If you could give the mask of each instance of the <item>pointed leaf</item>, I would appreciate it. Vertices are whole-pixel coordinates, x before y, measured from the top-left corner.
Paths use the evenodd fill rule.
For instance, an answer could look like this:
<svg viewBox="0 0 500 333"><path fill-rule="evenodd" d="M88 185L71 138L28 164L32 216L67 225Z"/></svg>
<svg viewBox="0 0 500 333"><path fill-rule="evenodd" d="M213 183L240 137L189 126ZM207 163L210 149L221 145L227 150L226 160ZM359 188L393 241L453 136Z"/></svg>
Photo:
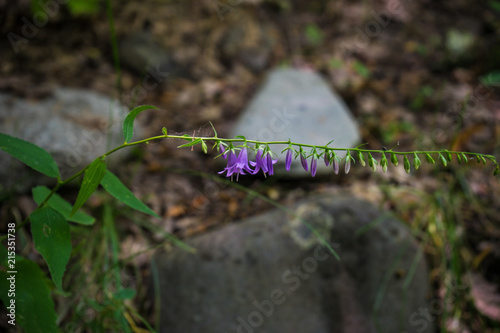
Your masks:
<svg viewBox="0 0 500 333"><path fill-rule="evenodd" d="M127 143L132 139L133 135L133 129L134 121L137 116L137 115L146 110L153 109L158 109L157 107L149 105L143 105L137 107L130 111L124 120L123 125L123 131L125 142L126 143Z"/></svg>
<svg viewBox="0 0 500 333"><path fill-rule="evenodd" d="M25 164L37 171L54 178L59 178L60 176L59 170L57 164L49 153L40 147L30 142L1 133L0 134L0 148Z"/></svg>
<svg viewBox="0 0 500 333"><path fill-rule="evenodd" d="M84 225L90 225L94 224L95 218L84 213L79 211L72 216L70 216L72 208L71 204L65 200L56 193L54 193L48 201L47 205L62 214L66 220ZM44 200L50 194L51 190L44 186L38 186L32 189L33 198L39 206Z"/></svg>
<svg viewBox="0 0 500 333"><path fill-rule="evenodd" d="M71 241L70 228L68 223L60 213L49 207L45 206L34 211L30 216L31 224L31 228L35 245L35 249L43 256L48 266L53 280L57 288L62 291L62 278L71 254L72 248Z"/></svg>
<svg viewBox="0 0 500 333"><path fill-rule="evenodd" d="M72 216L80 209L90 196L96 189L100 182L104 176L106 171L106 164L102 158L98 158L91 163L86 171L74 206L70 214Z"/></svg>
<svg viewBox="0 0 500 333"><path fill-rule="evenodd" d="M105 176L101 179L101 184L106 191L114 197L132 208L145 213L153 216L157 218L161 218L157 214L136 197L114 174L109 171L106 171Z"/></svg>
<svg viewBox="0 0 500 333"><path fill-rule="evenodd" d="M36 263L21 257L16 257L16 268L17 274L15 274L15 318L17 324L22 327L24 332L30 333L35 332L39 333L50 332L58 332L56 321L57 318L47 281L42 271ZM6 306L10 306L10 301L14 298L8 297L8 291L10 287L10 280L6 280L13 275L5 271L0 269L0 297ZM10 320L9 315L3 320Z"/></svg>
<svg viewBox="0 0 500 333"><path fill-rule="evenodd" d="M180 148L193 146L201 142L203 140L199 139L197 139L195 140L190 142L179 146L176 148Z"/></svg>

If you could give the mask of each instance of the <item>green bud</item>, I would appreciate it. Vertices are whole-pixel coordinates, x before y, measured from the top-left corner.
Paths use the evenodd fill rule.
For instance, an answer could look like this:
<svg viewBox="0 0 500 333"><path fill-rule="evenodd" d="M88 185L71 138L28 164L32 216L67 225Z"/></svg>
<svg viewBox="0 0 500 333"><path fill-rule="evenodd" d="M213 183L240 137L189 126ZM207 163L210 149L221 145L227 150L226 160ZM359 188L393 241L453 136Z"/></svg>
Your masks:
<svg viewBox="0 0 500 333"><path fill-rule="evenodd" d="M361 165L364 166L366 165L366 162L365 162L363 154L359 151L358 152L358 159Z"/></svg>
<svg viewBox="0 0 500 333"><path fill-rule="evenodd" d="M435 162L431 155L427 153L426 154L426 159L429 164L434 164Z"/></svg>
<svg viewBox="0 0 500 333"><path fill-rule="evenodd" d="M484 157L485 156L480 155L482 156L480 156L482 161L484 165L486 165L486 161Z"/></svg>
<svg viewBox="0 0 500 333"><path fill-rule="evenodd" d="M384 153L382 153L382 155L381 159L380 164L384 173L387 171L388 161Z"/></svg>
<svg viewBox="0 0 500 333"><path fill-rule="evenodd" d="M396 154L392 153L391 154L391 161L396 167L398 164L398 160Z"/></svg>
<svg viewBox="0 0 500 333"><path fill-rule="evenodd" d="M414 165L415 170L418 170L421 164L421 161L416 153L414 153L413 165Z"/></svg>
<svg viewBox="0 0 500 333"><path fill-rule="evenodd" d="M167 129L164 127L162 128L162 132L166 137L168 134Z"/></svg>
<svg viewBox="0 0 500 333"><path fill-rule="evenodd" d="M464 154L466 153L462 153L462 157L464 161L464 163L467 163L468 159L466 155Z"/></svg>
<svg viewBox="0 0 500 333"><path fill-rule="evenodd" d="M445 150L444 152L446 160L449 162L453 161L452 160L452 155L449 151Z"/></svg>
<svg viewBox="0 0 500 333"><path fill-rule="evenodd" d="M499 166L497 166L494 171L494 176L496 176L500 173L500 169Z"/></svg>
<svg viewBox="0 0 500 333"><path fill-rule="evenodd" d="M369 157L368 162L369 166L371 167L374 172L375 172L377 167L378 163L372 156L371 153L368 153L368 159Z"/></svg>
<svg viewBox="0 0 500 333"><path fill-rule="evenodd" d="M439 158L441 162L443 165L444 166L446 167L447 165L447 161L444 156L440 153L439 154Z"/></svg>
<svg viewBox="0 0 500 333"><path fill-rule="evenodd" d="M207 154L208 150L206 143L202 140L201 143L203 152L206 154Z"/></svg>
<svg viewBox="0 0 500 333"><path fill-rule="evenodd" d="M477 163L480 163L481 161L480 155L476 155L476 159Z"/></svg>
<svg viewBox="0 0 500 333"><path fill-rule="evenodd" d="M457 159L460 165L461 163L462 165L462 159L460 154L456 154Z"/></svg>
<svg viewBox="0 0 500 333"><path fill-rule="evenodd" d="M404 168L407 173L410 173L410 163L408 158L407 155L404 155Z"/></svg>

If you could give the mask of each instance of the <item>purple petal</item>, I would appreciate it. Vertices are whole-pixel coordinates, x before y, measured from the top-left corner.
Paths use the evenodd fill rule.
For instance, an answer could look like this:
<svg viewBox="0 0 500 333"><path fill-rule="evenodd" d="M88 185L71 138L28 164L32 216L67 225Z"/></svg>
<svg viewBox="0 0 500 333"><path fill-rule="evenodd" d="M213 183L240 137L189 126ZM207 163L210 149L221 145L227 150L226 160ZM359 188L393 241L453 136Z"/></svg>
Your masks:
<svg viewBox="0 0 500 333"><path fill-rule="evenodd" d="M308 167L306 157L305 159L305 154L303 153L301 153L301 163L305 171L308 171Z"/></svg>
<svg viewBox="0 0 500 333"><path fill-rule="evenodd" d="M351 165L351 161L350 158L347 158L345 164L345 174L348 174L350 170Z"/></svg>
<svg viewBox="0 0 500 333"><path fill-rule="evenodd" d="M311 173L312 177L314 177L316 173L317 169L317 159L313 155L311 162Z"/></svg>
<svg viewBox="0 0 500 333"><path fill-rule="evenodd" d="M334 173L337 175L339 174L339 166L340 168L338 160L335 158L334 157L333 164Z"/></svg>
<svg viewBox="0 0 500 333"><path fill-rule="evenodd" d="M328 151L325 150L324 158L324 162L326 166L330 166L328 165L330 164Z"/></svg>
<svg viewBox="0 0 500 333"><path fill-rule="evenodd" d="M285 163L286 171L290 171L290 169L292 161L292 149L289 149L287 152L286 158L285 159Z"/></svg>

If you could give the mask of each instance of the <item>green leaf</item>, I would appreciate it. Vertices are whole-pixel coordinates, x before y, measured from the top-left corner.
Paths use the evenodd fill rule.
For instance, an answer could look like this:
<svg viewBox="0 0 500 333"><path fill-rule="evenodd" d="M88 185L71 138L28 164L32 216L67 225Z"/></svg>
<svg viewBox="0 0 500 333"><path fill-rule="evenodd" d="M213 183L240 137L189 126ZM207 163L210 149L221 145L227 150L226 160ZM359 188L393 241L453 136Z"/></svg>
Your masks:
<svg viewBox="0 0 500 333"><path fill-rule="evenodd" d="M62 214L66 220L84 225L90 225L94 224L95 220L93 217L79 211L72 216L70 216L72 208L71 204L58 195L55 192L47 202L47 205ZM39 206L51 192L51 190L44 186L37 186L32 189L33 198Z"/></svg>
<svg viewBox="0 0 500 333"><path fill-rule="evenodd" d="M398 160L396 154L392 153L391 154L391 161L396 167L398 164Z"/></svg>
<svg viewBox="0 0 500 333"><path fill-rule="evenodd" d="M310 43L314 45L318 45L322 43L324 36L323 37L323 32L314 24L308 24L306 27L305 33L306 37Z"/></svg>
<svg viewBox="0 0 500 333"><path fill-rule="evenodd" d="M135 297L136 293L137 292L133 289L129 288L125 288L125 289L120 290L114 294L114 298L120 300L132 299Z"/></svg>
<svg viewBox="0 0 500 333"><path fill-rule="evenodd" d="M1 133L0 134L0 148L14 157L37 171L54 178L60 178L60 175L58 167L56 163L50 154L40 147L30 142Z"/></svg>
<svg viewBox="0 0 500 333"><path fill-rule="evenodd" d="M176 148L180 148L193 146L201 142L203 140L199 139L197 139L195 140L190 142L179 146Z"/></svg>
<svg viewBox="0 0 500 333"><path fill-rule="evenodd" d="M114 174L109 171L106 171L105 176L101 179L101 184L106 191L118 200L131 207L132 208L158 218L160 218L157 214L136 197Z"/></svg>
<svg viewBox="0 0 500 333"><path fill-rule="evenodd" d="M123 125L123 132L125 140L125 143L127 143L132 139L133 135L133 129L134 121L137 116L137 115L146 110L153 109L158 109L157 107L149 105L142 105L144 106L139 106L130 111L124 120Z"/></svg>
<svg viewBox="0 0 500 333"><path fill-rule="evenodd" d="M361 165L364 166L366 165L366 163L363 155L362 152L358 151L357 153L358 157L358 159Z"/></svg>
<svg viewBox="0 0 500 333"><path fill-rule="evenodd" d="M36 210L30 215L31 225L31 229L36 250L43 256L48 266L53 280L57 288L62 291L62 278L71 254L72 248L70 230L69 224L61 214L48 206L44 206Z"/></svg>
<svg viewBox="0 0 500 333"><path fill-rule="evenodd" d="M407 173L410 173L410 163L408 158L407 155L404 155L404 168Z"/></svg>
<svg viewBox="0 0 500 333"><path fill-rule="evenodd" d="M90 196L96 189L100 182L104 176L106 171L106 164L103 159L99 157L92 162L89 166L85 173L79 193L74 206L70 214L72 216L80 209Z"/></svg>
<svg viewBox="0 0 500 333"><path fill-rule="evenodd" d="M241 139L246 142L246 140L247 140L245 136L239 135L238 135L234 137L236 138L234 139Z"/></svg>
<svg viewBox="0 0 500 333"><path fill-rule="evenodd" d="M15 290L15 297L9 297L10 281L6 279L13 276L6 271L0 270L0 296L6 307L10 306L11 300L15 300L15 321L22 327L24 332L33 333L58 332L56 321L57 318L47 281L43 273L37 264L29 260L18 257L16 259ZM10 320L8 313L4 320Z"/></svg>
<svg viewBox="0 0 500 333"><path fill-rule="evenodd" d="M358 74L364 78L369 78L371 73L370 72L370 71L364 64L357 60L355 60L352 64L353 68Z"/></svg>
<svg viewBox="0 0 500 333"><path fill-rule="evenodd" d="M68 8L72 15L79 15L92 14L96 13L99 9L99 0L69 0L67 3Z"/></svg>

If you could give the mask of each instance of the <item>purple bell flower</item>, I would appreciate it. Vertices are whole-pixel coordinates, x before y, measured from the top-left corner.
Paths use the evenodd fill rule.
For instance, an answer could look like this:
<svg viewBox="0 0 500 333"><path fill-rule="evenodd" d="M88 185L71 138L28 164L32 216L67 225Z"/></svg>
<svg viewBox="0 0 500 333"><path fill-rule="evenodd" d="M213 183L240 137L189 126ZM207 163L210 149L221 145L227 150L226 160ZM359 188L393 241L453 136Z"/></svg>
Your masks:
<svg viewBox="0 0 500 333"><path fill-rule="evenodd" d="M278 159L273 160L271 154L267 154L263 157L262 158L263 150L259 149L256 156L256 160L255 162L251 161L249 162L251 166L252 166L256 167L252 174L257 174L259 170L262 170L265 177L268 172L270 176L274 174L273 165L277 163Z"/></svg>
<svg viewBox="0 0 500 333"><path fill-rule="evenodd" d="M285 160L285 165L286 171L290 171L290 169L292 161L292 153L293 155L292 149L288 149L287 154Z"/></svg>
<svg viewBox="0 0 500 333"><path fill-rule="evenodd" d="M305 171L308 171L308 167L307 162L305 155L305 153L303 152L301 152L301 163Z"/></svg>
<svg viewBox="0 0 500 333"><path fill-rule="evenodd" d="M218 173L221 174L227 171L226 176L232 178L233 174L236 174L236 180L238 180L240 174L242 175L246 175L245 171L250 174L254 174L254 170L251 169L249 165L247 148L242 148L238 156L236 156L232 151L228 153L228 163L225 169Z"/></svg>
<svg viewBox="0 0 500 333"><path fill-rule="evenodd" d="M313 155L312 159L311 160L311 176L314 177L316 173L317 169L317 160L315 156Z"/></svg>

